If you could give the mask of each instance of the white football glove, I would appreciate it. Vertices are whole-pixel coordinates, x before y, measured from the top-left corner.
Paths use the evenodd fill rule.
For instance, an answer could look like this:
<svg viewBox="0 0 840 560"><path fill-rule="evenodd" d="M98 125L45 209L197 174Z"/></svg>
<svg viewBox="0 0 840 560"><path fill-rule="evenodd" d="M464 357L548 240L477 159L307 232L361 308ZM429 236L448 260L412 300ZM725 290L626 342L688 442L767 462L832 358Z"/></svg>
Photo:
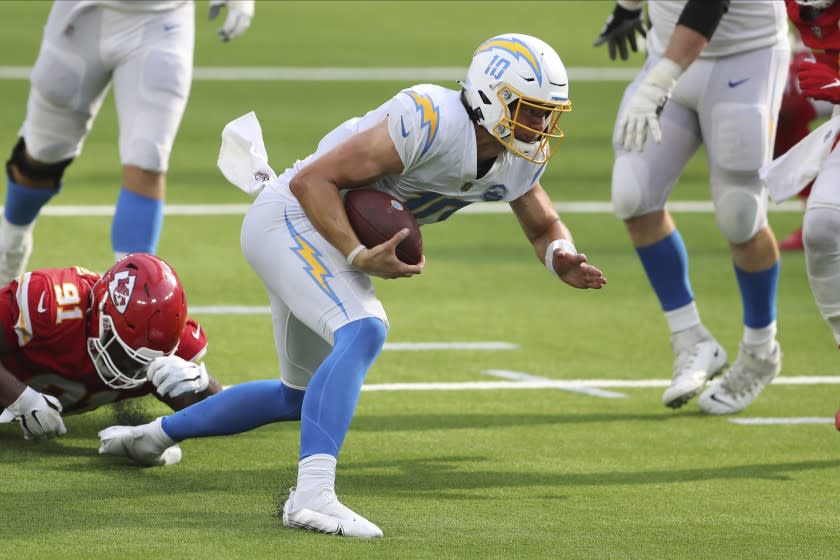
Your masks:
<svg viewBox="0 0 840 560"><path fill-rule="evenodd" d="M662 58L653 67L644 78L631 97L623 114L618 129L617 142L622 145L626 151L642 151L648 134L659 144L662 138L659 116L671 95L677 79L684 72L679 65L670 59Z"/></svg>
<svg viewBox="0 0 840 560"><path fill-rule="evenodd" d="M223 25L218 31L222 41L228 41L242 35L249 27L255 11L255 0L210 0L209 19L214 20L218 15L222 7L227 6L227 16Z"/></svg>
<svg viewBox="0 0 840 560"><path fill-rule="evenodd" d="M183 359L174 355L157 358L152 361L147 370L147 379L156 387L156 391L160 396L174 398L186 393L198 393L207 389L209 382L209 377L204 364L198 364Z"/></svg>
<svg viewBox="0 0 840 560"><path fill-rule="evenodd" d="M6 408L20 423L26 440L51 439L65 434L67 430L61 416L62 406L57 398L36 391L30 387L26 388L17 400Z"/></svg>

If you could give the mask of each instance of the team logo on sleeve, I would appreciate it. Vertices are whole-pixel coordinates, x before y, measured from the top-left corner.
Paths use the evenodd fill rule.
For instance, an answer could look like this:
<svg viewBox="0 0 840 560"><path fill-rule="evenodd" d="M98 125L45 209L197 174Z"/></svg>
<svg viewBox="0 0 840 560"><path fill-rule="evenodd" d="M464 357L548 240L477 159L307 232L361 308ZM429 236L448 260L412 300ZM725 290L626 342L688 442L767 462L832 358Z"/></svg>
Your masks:
<svg viewBox="0 0 840 560"><path fill-rule="evenodd" d="M421 130L425 129L426 139L421 155L426 153L435 139L439 126L439 107L434 104L429 95L422 95L413 91L404 91L411 98L415 105L416 110L420 113L421 126Z"/></svg>
<svg viewBox="0 0 840 560"><path fill-rule="evenodd" d="M481 197L483 201L491 202L503 200L508 191L507 187L503 184L498 184L490 187L482 193Z"/></svg>
<svg viewBox="0 0 840 560"><path fill-rule="evenodd" d="M115 274L113 279L109 283L108 287L111 300L120 314L124 314L132 295L135 283L136 276L125 270Z"/></svg>

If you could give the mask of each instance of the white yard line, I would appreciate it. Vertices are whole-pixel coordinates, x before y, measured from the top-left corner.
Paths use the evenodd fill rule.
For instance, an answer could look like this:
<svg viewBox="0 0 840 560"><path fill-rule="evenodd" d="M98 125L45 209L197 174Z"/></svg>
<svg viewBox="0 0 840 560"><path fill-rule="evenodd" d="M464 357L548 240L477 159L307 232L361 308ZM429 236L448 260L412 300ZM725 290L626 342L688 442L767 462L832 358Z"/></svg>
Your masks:
<svg viewBox="0 0 840 560"><path fill-rule="evenodd" d="M167 204L164 210L165 215L174 216L199 216L244 215L250 204ZM111 205L46 205L42 211L41 215L65 217L111 217L115 208ZM613 214L612 206L610 202L596 201L579 201L577 202L558 202L553 205L560 214ZM484 202L469 205L458 212L455 216L511 213L510 205L502 202ZM667 207L671 212L688 213L711 213L713 209L711 201L676 201L668 203ZM770 204L769 208L770 212L789 212L802 213L802 207L800 201L787 201L778 205Z"/></svg>
<svg viewBox="0 0 840 560"><path fill-rule="evenodd" d="M729 422L740 425L748 425L752 426L759 425L790 425L813 424L834 424L834 418L810 417L769 418L756 417L754 418L730 418Z"/></svg>
<svg viewBox="0 0 840 560"><path fill-rule="evenodd" d="M536 376L521 372L505 370L497 370L484 370L481 372L495 377L522 382L540 382L551 381L550 379ZM627 394L615 392L592 387L576 386L569 386L567 387L557 387L560 389L596 397L613 399L618 398L626 398Z"/></svg>
<svg viewBox="0 0 840 560"><path fill-rule="evenodd" d="M465 78L465 67L342 67L257 67L238 66L234 67L194 67L193 81L324 81L328 82L343 81L393 81L417 83L432 81L454 82ZM571 67L566 69L570 78L576 82L601 82L608 81L631 82L640 69L636 67L613 68L603 67ZM27 66L0 66L0 80L28 80L31 74L32 68Z"/></svg>

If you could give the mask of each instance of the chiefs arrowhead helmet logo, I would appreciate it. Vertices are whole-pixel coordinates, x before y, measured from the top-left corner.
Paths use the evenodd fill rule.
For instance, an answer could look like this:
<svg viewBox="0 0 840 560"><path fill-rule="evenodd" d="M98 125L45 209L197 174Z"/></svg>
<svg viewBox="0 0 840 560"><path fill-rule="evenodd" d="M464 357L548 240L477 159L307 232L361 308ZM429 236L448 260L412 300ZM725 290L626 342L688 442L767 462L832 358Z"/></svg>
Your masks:
<svg viewBox="0 0 840 560"><path fill-rule="evenodd" d="M111 300L119 313L124 314L132 295L135 282L136 276L125 270L115 274L113 279L109 283L108 287Z"/></svg>

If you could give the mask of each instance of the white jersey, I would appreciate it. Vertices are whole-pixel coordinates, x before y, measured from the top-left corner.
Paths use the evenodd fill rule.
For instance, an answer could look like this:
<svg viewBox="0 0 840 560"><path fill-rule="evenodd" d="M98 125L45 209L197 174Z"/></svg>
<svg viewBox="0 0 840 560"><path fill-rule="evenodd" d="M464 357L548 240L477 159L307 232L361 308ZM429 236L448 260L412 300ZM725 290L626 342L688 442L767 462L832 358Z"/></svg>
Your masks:
<svg viewBox="0 0 840 560"><path fill-rule="evenodd" d="M289 181L303 166L330 150L342 141L387 119L389 132L404 166L403 173L384 176L369 187L392 194L412 212L420 225L444 220L460 208L479 201L513 201L531 190L544 172L545 164L535 164L505 151L499 155L490 170L477 180L477 148L474 127L461 101L459 92L434 85L424 84L405 89L376 109L359 118L349 119L322 138L315 153L297 163L268 185L268 189L288 190Z"/></svg>
<svg viewBox="0 0 840 560"><path fill-rule="evenodd" d="M84 9L89 6L101 6L120 11L129 12L140 12L145 13L167 11L174 10L192 0L81 0L77 2L79 9Z"/></svg>
<svg viewBox="0 0 840 560"><path fill-rule="evenodd" d="M699 57L704 58L717 58L787 43L788 26L785 3L781 1L759 0L731 0L728 12L724 15L711 40ZM666 0L648 1L648 12L652 26L647 38L647 47L651 53L661 57L687 1Z"/></svg>

